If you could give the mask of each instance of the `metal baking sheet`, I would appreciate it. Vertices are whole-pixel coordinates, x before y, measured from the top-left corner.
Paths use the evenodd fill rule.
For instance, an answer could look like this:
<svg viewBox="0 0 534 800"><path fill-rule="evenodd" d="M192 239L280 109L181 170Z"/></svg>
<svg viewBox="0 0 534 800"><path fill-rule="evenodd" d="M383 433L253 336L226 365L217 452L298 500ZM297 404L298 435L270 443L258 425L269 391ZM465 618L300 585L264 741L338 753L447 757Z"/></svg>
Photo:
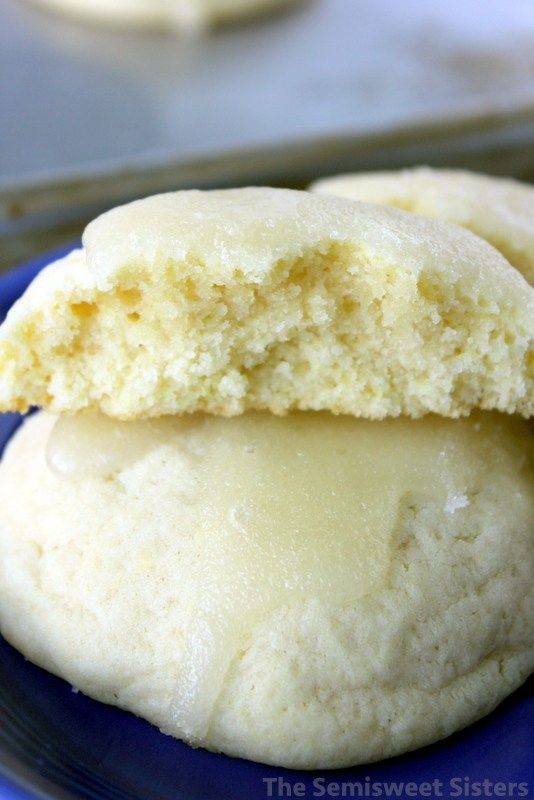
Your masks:
<svg viewBox="0 0 534 800"><path fill-rule="evenodd" d="M428 120L523 108L534 101L534 10L529 0L345 0L291 0L286 11L196 35L171 35L94 27L51 12L29 0L0 0L0 182L21 176L35 178L104 165L107 170L148 158L161 163L177 159L189 161L220 152L268 148L302 140L355 136Z"/></svg>
<svg viewBox="0 0 534 800"><path fill-rule="evenodd" d="M122 202L162 191L185 188L213 188L246 185L272 185L302 188L317 177L342 171L393 168L418 164L459 167L534 181L534 107L520 112L472 116L461 119L447 119L358 135L302 140L263 148L247 149L208 154L194 158L136 159L114 168L90 168L49 178L16 180L0 186L0 269L5 269L47 249L79 237L86 223L98 213Z"/></svg>

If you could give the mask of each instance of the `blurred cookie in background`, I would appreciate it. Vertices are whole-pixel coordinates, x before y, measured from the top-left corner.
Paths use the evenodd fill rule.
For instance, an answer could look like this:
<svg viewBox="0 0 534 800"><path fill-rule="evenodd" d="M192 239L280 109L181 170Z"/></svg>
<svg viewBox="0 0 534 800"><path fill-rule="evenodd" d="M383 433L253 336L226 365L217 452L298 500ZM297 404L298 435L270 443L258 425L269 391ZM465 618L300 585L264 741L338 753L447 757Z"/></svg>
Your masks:
<svg viewBox="0 0 534 800"><path fill-rule="evenodd" d="M417 167L411 169L357 173L327 177L315 182L310 188L314 192L400 208L422 216L442 219L468 229L493 245L534 286L534 222L532 214L534 203L534 187L510 178L501 178L460 170Z"/></svg>
<svg viewBox="0 0 534 800"><path fill-rule="evenodd" d="M116 0L112 4L106 0L31 0L36 4L87 22L118 27L159 29L164 30L195 30L238 21L288 5L293 4L297 0Z"/></svg>

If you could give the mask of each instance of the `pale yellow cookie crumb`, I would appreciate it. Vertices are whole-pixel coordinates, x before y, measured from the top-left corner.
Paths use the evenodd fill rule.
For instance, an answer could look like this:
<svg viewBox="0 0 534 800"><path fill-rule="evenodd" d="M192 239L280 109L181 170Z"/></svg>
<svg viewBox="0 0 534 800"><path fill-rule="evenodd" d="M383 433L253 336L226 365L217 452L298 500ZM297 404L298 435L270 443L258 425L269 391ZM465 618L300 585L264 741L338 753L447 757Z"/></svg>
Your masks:
<svg viewBox="0 0 534 800"><path fill-rule="evenodd" d="M263 188L206 192L190 191L156 196L111 210L87 226L83 249L43 271L11 311L0 331L0 409L21 410L36 404L57 413L97 410L125 419L200 411L234 416L250 408L283 414L292 409L326 410L377 419L403 414L416 417L432 412L451 417L467 414L476 407L531 415L534 406L532 348L534 328L534 291L493 247L459 227L393 209L310 193Z"/></svg>

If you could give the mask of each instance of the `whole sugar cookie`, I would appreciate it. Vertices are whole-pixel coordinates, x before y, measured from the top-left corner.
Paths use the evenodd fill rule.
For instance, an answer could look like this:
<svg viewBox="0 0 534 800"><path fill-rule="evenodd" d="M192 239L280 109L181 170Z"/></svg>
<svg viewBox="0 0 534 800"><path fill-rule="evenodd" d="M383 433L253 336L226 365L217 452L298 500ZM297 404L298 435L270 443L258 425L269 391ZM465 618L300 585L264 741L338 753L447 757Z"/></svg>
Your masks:
<svg viewBox="0 0 534 800"><path fill-rule="evenodd" d="M465 171L421 167L406 170L341 175L322 179L311 186L311 191L396 207L425 216L447 220L470 230L490 243L504 255L509 261L530 283L534 285L534 187L508 178L499 178Z"/></svg>
<svg viewBox="0 0 534 800"><path fill-rule="evenodd" d="M534 490L528 422L488 411L457 420L434 417L373 421L302 411L282 417L253 412L234 419L204 416L121 423L97 416L55 419L43 413L31 416L9 446L0 467L0 627L4 636L31 660L62 677L91 697L128 709L193 745L287 767L331 768L384 758L438 740L485 714L527 677L534 667Z"/></svg>
<svg viewBox="0 0 534 800"><path fill-rule="evenodd" d="M32 0L34 3L85 21L116 27L121 27L192 30L230 22L249 17L296 2L296 0L111 0L43 0Z"/></svg>
<svg viewBox="0 0 534 800"><path fill-rule="evenodd" d="M84 248L44 270L12 309L0 331L0 409L23 410L34 404L60 414L92 409L123 420L200 411L232 416L253 409L282 414L294 409L325 410L376 419L405 414L416 418L429 412L456 417L478 407L531 415L534 407L534 371L532 353L534 326L534 291L493 246L457 226L389 208L318 194L263 187L210 192L186 191L155 196L114 209L92 222L84 232Z"/></svg>

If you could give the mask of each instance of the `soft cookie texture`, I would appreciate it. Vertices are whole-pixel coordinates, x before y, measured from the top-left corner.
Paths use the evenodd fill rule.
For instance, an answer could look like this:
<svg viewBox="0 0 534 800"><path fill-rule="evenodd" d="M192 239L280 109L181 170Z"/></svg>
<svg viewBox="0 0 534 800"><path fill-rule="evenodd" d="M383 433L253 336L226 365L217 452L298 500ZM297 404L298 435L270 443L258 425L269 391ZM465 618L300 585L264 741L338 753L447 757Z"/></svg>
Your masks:
<svg viewBox="0 0 534 800"><path fill-rule="evenodd" d="M231 22L286 5L290 4L296 0L112 0L36 0L32 2L86 21L106 25L125 27L172 29L182 30L203 28L208 26Z"/></svg>
<svg viewBox="0 0 534 800"><path fill-rule="evenodd" d="M484 411L464 420L444 419L369 421L308 414L244 416L238 420L201 417L176 421L178 440L155 429L151 447L137 428L133 457L83 477L67 458L50 470L45 457L54 419L43 413L31 417L14 437L0 466L0 624L3 634L32 661L61 676L92 697L133 711L171 733L216 751L295 768L339 767L394 755L441 738L485 714L524 680L534 666L534 485L528 460L531 441L527 421ZM314 544L313 591L298 592L307 571L301 567L277 597L278 573L268 569L253 573L249 590L242 595L244 573L231 557L244 546L254 559L257 548L266 547L270 560L300 565L299 538L263 534L241 504L227 515L229 499L242 504L263 484L265 492L276 491L280 480L298 499L301 479L309 480L306 444L272 472L272 442L284 447L294 425L313 426L321 416L326 443L344 425L340 459L367 436L364 457L378 458L386 427L413 455L421 454L421 474L411 478L413 490L394 497L395 512L387 527L386 547L371 548L371 559L346 558L338 576L346 594L337 596L328 575L338 530L328 526L319 530ZM346 485L336 481L338 527L351 518ZM207 708L190 703L206 676L216 686ZM355 538L362 534L360 506L352 512ZM246 616L256 597L276 600L256 605L254 615ZM246 483L239 492L232 477L236 471ZM428 474L427 462L440 471L440 481ZM226 454L223 468L213 471L222 451ZM240 437L248 425L253 434L247 443ZM230 556L227 569L217 556ZM390 468L388 454L379 470ZM242 470L246 458L255 469ZM335 477L324 468L325 482ZM376 577L368 581L369 563ZM318 499L314 515L323 513ZM271 513L280 513L270 498Z"/></svg>
<svg viewBox="0 0 534 800"><path fill-rule="evenodd" d="M500 178L458 170L436 169L419 167L396 171L349 174L321 179L311 186L311 191L396 207L422 215L450 221L470 230L490 243L504 255L509 261L530 283L534 285L534 187L508 178Z"/></svg>
<svg viewBox="0 0 534 800"><path fill-rule="evenodd" d="M319 194L262 188L206 192L190 191L156 196L111 210L91 223L84 234L84 247L43 271L11 311L0 331L0 409L22 411L35 404L57 413L96 410L123 419L202 411L231 416L252 408L282 414L294 409L314 409L378 419L403 414L416 417L432 412L455 418L477 407L531 415L534 407L532 344L534 329L534 291L499 252L475 235L456 226L397 210Z"/></svg>

